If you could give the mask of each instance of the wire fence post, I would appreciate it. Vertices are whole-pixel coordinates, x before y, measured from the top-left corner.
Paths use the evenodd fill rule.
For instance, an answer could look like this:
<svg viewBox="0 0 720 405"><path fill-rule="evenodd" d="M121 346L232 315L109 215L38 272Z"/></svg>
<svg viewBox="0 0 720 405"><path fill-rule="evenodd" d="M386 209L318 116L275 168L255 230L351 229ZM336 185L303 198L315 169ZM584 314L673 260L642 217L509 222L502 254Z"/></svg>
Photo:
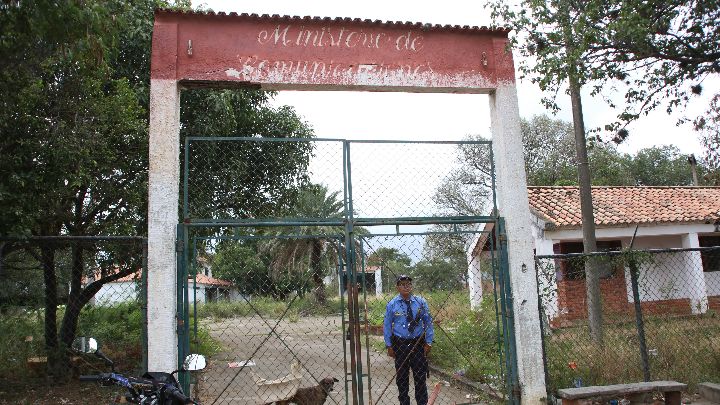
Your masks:
<svg viewBox="0 0 720 405"><path fill-rule="evenodd" d="M637 262L634 257L630 257L629 262L631 280L634 305L635 319L639 342L639 348L641 357L644 381L648 382L651 378L650 373L650 369L643 317L640 299L638 278L639 274L639 270Z"/></svg>

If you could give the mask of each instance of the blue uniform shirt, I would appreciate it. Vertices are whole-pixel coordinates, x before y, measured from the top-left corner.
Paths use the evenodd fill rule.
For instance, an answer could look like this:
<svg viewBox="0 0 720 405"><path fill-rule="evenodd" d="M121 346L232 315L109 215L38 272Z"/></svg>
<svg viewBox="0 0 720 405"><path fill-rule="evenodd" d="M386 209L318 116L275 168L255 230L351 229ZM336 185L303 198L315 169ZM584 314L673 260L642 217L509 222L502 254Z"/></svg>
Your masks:
<svg viewBox="0 0 720 405"><path fill-rule="evenodd" d="M393 335L405 339L411 339L420 337L425 332L425 342L430 345L433 342L434 332L433 324L428 305L425 299L419 296L411 295L410 297L413 319L417 319L417 325L411 334L408 328L407 315L406 316L407 305L399 294L389 301L386 307L383 330L384 334L384 339L386 347L391 347L391 338ZM420 315L418 317L418 311L420 311Z"/></svg>

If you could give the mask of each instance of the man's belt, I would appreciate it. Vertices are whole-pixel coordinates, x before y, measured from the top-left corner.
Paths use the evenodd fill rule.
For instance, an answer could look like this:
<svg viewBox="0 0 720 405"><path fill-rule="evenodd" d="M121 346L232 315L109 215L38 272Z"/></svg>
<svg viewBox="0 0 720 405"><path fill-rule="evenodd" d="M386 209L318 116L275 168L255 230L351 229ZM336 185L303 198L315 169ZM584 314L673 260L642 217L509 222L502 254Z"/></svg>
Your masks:
<svg viewBox="0 0 720 405"><path fill-rule="evenodd" d="M417 342L422 339L425 335L421 335L417 337L408 339L399 337L395 335L392 336L392 340L394 343L401 344L413 344Z"/></svg>

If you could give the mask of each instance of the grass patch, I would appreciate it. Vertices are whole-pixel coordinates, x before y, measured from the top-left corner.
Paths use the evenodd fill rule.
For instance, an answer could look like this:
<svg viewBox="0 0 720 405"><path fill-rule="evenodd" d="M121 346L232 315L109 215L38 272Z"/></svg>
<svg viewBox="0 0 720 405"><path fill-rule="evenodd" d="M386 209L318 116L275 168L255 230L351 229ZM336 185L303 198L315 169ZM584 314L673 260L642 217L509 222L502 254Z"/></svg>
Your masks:
<svg viewBox="0 0 720 405"><path fill-rule="evenodd" d="M292 322L296 322L302 317L336 315L342 313L342 305L339 298L328 298L324 305L318 304L312 297L306 296L284 301L279 301L269 297L255 297L249 301L224 301L201 304L197 306L197 315L199 319L211 318L218 319L223 319L235 317L260 316L272 319L277 319L283 316Z"/></svg>
<svg viewBox="0 0 720 405"><path fill-rule="evenodd" d="M89 336L97 338L103 352L116 363L119 370L135 370L141 365L142 355L142 313L139 303L129 302L109 306L86 306L82 311L79 318L76 336ZM35 375L43 370L30 370L26 362L31 357L46 357L44 339L44 314L43 309L28 310L19 308L15 308L5 312L0 319L0 327L4 331L0 336L0 362L5 365L0 372L0 377L17 379ZM62 321L64 309L61 305L57 312L58 322Z"/></svg>
<svg viewBox="0 0 720 405"><path fill-rule="evenodd" d="M636 327L633 319L607 319L614 322L605 324L605 346L599 347L590 340L588 327L584 325L556 330L545 339L548 370L548 382L552 391L573 386L576 379L581 378L584 386L638 382L643 380L642 365ZM692 392L698 383L705 381L720 382L720 320L715 313L688 317L646 317L645 330L649 355L651 380L673 380L688 383Z"/></svg>

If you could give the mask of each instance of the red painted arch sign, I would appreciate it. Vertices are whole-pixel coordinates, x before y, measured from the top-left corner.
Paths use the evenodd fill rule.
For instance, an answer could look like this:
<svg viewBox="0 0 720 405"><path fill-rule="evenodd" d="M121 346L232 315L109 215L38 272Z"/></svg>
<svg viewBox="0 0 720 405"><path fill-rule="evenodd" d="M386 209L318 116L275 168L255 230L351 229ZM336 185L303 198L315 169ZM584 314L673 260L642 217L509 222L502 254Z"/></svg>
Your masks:
<svg viewBox="0 0 720 405"><path fill-rule="evenodd" d="M473 27L436 26L406 23L393 23L354 19L331 19L249 15L245 14L185 13L158 9L155 16L152 57L152 78L176 80L186 85L225 86L235 84L257 85L266 89L413 91L487 93L499 85L514 83L513 57L507 49L507 31Z"/></svg>

